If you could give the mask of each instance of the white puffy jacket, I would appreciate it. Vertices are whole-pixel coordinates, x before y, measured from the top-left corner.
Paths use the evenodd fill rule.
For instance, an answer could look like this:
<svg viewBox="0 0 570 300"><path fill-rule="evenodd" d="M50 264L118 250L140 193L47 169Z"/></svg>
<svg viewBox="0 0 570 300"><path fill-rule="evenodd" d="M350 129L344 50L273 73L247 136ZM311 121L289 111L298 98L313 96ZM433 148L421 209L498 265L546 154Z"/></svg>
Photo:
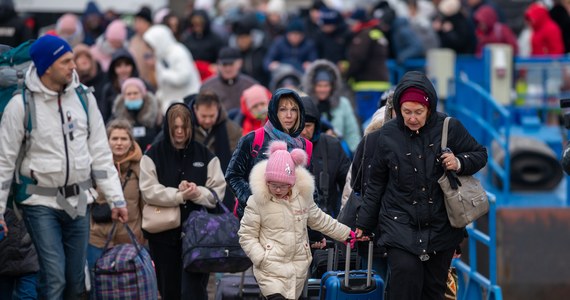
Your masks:
<svg viewBox="0 0 570 300"><path fill-rule="evenodd" d="M170 105L174 102L182 102L185 97L192 94L198 93L201 85L201 79L190 51L182 44L177 41L169 28L164 25L159 24L151 27L142 37L154 50L156 59L155 64L156 77L158 86L156 96L161 103L162 114L164 114Z"/></svg>
<svg viewBox="0 0 570 300"><path fill-rule="evenodd" d="M57 187L74 184L88 180L93 170L106 172L106 178L96 178L96 183L112 205L124 199L116 169L113 164L112 155L107 139L105 126L93 95L88 93L90 135L88 139L87 114L75 90L80 84L78 76L74 71L72 83L60 94L45 87L38 76L33 63L26 73L25 82L35 101L35 124L28 141L29 149L25 154L20 170L21 175L34 178L40 187ZM0 185L0 217L5 212L9 183L11 181L17 157L25 134L24 119L25 111L21 94L11 99L4 112L0 125ZM41 205L57 209L62 209L56 202L56 197L32 195L22 203L28 205ZM77 129L73 131L73 141L68 133L64 135L62 117L66 122L68 115L77 122ZM78 195L67 199L73 207L77 205ZM58 98L61 99L62 116L59 111ZM93 202L93 197L88 194L88 203ZM95 193L92 188L88 193Z"/></svg>

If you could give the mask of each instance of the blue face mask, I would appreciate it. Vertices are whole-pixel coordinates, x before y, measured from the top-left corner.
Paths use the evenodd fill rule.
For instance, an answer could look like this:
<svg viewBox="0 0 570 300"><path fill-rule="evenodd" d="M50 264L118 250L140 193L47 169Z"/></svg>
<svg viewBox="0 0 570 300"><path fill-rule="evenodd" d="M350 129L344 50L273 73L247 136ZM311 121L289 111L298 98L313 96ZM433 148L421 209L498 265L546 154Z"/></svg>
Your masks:
<svg viewBox="0 0 570 300"><path fill-rule="evenodd" d="M124 104L128 111L129 110L140 110L143 105L143 99L136 99L132 100L125 100Z"/></svg>

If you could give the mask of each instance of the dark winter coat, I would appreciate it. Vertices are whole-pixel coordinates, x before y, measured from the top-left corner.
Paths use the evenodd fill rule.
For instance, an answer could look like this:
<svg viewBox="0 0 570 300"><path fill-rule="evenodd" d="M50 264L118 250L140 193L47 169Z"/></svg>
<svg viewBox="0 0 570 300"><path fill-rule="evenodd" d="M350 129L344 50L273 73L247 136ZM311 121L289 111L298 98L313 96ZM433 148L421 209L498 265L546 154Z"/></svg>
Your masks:
<svg viewBox="0 0 570 300"><path fill-rule="evenodd" d="M315 38L315 42L317 50L318 57L324 59L331 61L336 64L338 62L346 59L346 49L350 42L351 36L350 32L345 24L341 24L331 33L327 33L320 31Z"/></svg>
<svg viewBox="0 0 570 300"><path fill-rule="evenodd" d="M444 16L439 16L442 23L449 22L453 25L453 29L447 32L441 30L437 32L440 39L442 49L443 48L449 48L455 51L458 55L463 54L473 54L476 46L476 41L475 30L471 22L464 16L462 12L459 12L454 15L448 17Z"/></svg>
<svg viewBox="0 0 570 300"><path fill-rule="evenodd" d="M389 54L389 47L388 40L378 26L378 20L371 20L370 22L362 23L359 29L355 34L349 46L347 57L349 64L349 68L347 72L347 77L353 79L357 82L364 81L374 81L389 82L389 72L386 64Z"/></svg>
<svg viewBox="0 0 570 300"><path fill-rule="evenodd" d="M264 65L267 71L270 63L274 61L278 61L282 64L289 64L296 68L298 71L303 72L303 63L308 62L312 62L318 58L316 47L314 41L307 38L304 38L302 42L296 47L292 46L288 41L284 35L276 39L271 45L267 54L264 60Z"/></svg>
<svg viewBox="0 0 570 300"><path fill-rule="evenodd" d="M32 38L32 32L26 26L23 20L19 18L17 13L14 8L13 4L9 3L0 4L0 44L8 45L12 47L15 47L24 42Z"/></svg>
<svg viewBox="0 0 570 300"><path fill-rule="evenodd" d="M36 251L30 236L27 231L23 220L19 220L13 210L7 207L4 215L5 221L9 229L9 232L0 243L0 276L18 276L39 271L39 265Z"/></svg>
<svg viewBox="0 0 570 300"><path fill-rule="evenodd" d="M260 161L268 158L267 153L269 144L272 140L268 133L264 131L264 141L255 159L252 155L252 148L255 135L255 132L251 132L241 138L231 158L225 177L229 187L238 200L239 204L237 211L241 219L248 199L251 194L251 190L249 184L249 175L254 165ZM277 130L284 131L279 122L277 115L279 100L283 95L289 94L294 97L299 106L300 127L295 131L289 135L293 137L298 137L304 129L305 120L304 119L305 111L301 100L297 94L288 89L280 89L275 92L269 104L268 109L269 120Z"/></svg>
<svg viewBox="0 0 570 300"><path fill-rule="evenodd" d="M257 29L253 29L250 34L252 39L252 44L250 48L245 50L240 49L243 62L242 65L241 72L252 77L264 86L268 86L269 82L269 74L264 67L263 62L264 58L267 53L268 49L266 45L264 33L263 31ZM229 39L228 46L239 49L236 39L237 39L236 35L232 35Z"/></svg>
<svg viewBox="0 0 570 300"><path fill-rule="evenodd" d="M346 176L350 167L350 161L342 147L340 141L336 138L320 132L320 114L318 109L309 97L303 97L303 103L305 107L306 117L315 120L315 131L311 140L313 144L313 152L309 170L315 177L316 187L319 197L319 207L332 216L336 217L340 209L340 197L346 181ZM325 163L327 168L325 173Z"/></svg>
<svg viewBox="0 0 570 300"><path fill-rule="evenodd" d="M379 130L369 177L369 181L357 219L357 227L372 232L378 224L380 229L379 246L400 248L415 255L438 252L455 248L463 239L463 229L452 228L448 219L442 192L437 180L445 173L439 161L442 125L446 115L437 111L437 97L434 87L426 76L419 72L407 72L395 90L394 104L397 117L387 123ZM449 127L448 145L462 164L458 175L472 175L485 166L487 159L486 149L477 142L457 119L451 119ZM413 86L423 89L429 96L429 113L425 125L417 131L412 131L405 126L400 109L399 100L403 90Z"/></svg>
<svg viewBox="0 0 570 300"><path fill-rule="evenodd" d="M206 61L210 63L216 63L218 54L221 48L226 44L223 38L222 38L210 29L211 23L207 12L203 10L195 10L189 18L190 19L197 15L201 16L204 21L204 31L201 35L192 30L191 26L186 34L182 38L183 43L190 51L195 61Z"/></svg>
<svg viewBox="0 0 570 300"><path fill-rule="evenodd" d="M570 14L563 4L559 3L554 5L549 12L550 16L554 22L558 25L561 30L566 53L570 52Z"/></svg>

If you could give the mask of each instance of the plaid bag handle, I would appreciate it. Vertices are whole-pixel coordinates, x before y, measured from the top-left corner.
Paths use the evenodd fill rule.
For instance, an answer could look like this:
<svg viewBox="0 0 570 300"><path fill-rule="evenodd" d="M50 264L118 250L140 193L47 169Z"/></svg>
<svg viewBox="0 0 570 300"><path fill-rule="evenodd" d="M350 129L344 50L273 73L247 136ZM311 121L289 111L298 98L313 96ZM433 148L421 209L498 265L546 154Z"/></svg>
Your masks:
<svg viewBox="0 0 570 300"><path fill-rule="evenodd" d="M127 223L123 223L125 224L122 224L127 232L132 244L134 245L137 250L137 253L141 251L141 247L137 241L135 236L132 230ZM110 242L114 236L116 231L117 226L117 222L115 221L114 221L111 229L106 240L101 257L102 257L104 253L109 247Z"/></svg>

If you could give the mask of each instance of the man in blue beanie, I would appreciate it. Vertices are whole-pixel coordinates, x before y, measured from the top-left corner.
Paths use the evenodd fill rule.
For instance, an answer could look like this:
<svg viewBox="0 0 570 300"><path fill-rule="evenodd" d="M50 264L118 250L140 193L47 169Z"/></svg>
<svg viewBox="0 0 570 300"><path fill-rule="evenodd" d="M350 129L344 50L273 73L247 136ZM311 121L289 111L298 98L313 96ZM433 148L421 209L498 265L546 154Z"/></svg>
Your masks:
<svg viewBox="0 0 570 300"><path fill-rule="evenodd" d="M113 219L127 223L128 215L121 186L108 144L102 118L93 95L79 83L71 48L65 41L58 37L46 35L34 42L30 48L30 55L33 61L25 76L25 91L13 97L7 105L1 121L0 133L0 222L9 236L9 229L3 221L14 171L20 181L16 186L17 193L14 199L23 211L25 223L37 251L40 268L38 299L79 299L85 295L85 265L90 223L88 204L93 202L92 175L109 201Z"/></svg>

